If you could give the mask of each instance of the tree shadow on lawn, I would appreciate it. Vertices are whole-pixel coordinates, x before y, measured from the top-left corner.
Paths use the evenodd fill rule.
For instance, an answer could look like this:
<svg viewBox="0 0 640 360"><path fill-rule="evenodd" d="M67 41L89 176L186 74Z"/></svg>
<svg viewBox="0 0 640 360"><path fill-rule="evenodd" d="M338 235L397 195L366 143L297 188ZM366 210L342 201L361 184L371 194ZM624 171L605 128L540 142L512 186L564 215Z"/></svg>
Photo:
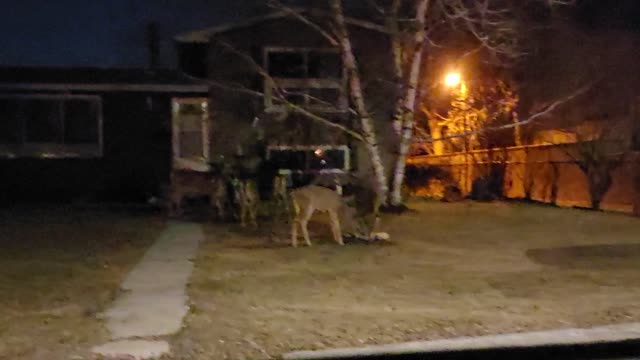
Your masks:
<svg viewBox="0 0 640 360"><path fill-rule="evenodd" d="M563 268L637 268L640 258L640 243L633 243L631 244L603 244L534 249L530 249L526 251L527 257L539 264Z"/></svg>

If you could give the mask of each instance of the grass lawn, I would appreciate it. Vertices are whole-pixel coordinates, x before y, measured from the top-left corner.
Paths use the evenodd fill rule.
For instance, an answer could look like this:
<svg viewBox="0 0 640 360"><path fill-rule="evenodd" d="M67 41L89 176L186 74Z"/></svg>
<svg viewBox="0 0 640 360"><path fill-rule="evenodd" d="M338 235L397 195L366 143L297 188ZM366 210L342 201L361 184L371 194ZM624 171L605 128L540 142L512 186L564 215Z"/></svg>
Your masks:
<svg viewBox="0 0 640 360"><path fill-rule="evenodd" d="M117 293L120 281L135 264L162 229L164 220L158 217L122 211L83 210L66 207L25 207L0 210L0 359L78 359L89 358L90 347L108 340L108 334L96 317L113 299Z"/></svg>
<svg viewBox="0 0 640 360"><path fill-rule="evenodd" d="M504 204L414 202L411 206L416 211L401 216L389 215L383 219L382 230L390 232L393 243L389 245L350 244L342 248L332 243L326 226L317 223L312 229L313 248L295 248L269 245L265 236L222 226L207 226L208 240L201 247L189 290L193 306L184 330L172 339L175 359L218 359L267 358L297 349L314 349L547 329L640 321L640 220L622 215L521 204Z"/></svg>

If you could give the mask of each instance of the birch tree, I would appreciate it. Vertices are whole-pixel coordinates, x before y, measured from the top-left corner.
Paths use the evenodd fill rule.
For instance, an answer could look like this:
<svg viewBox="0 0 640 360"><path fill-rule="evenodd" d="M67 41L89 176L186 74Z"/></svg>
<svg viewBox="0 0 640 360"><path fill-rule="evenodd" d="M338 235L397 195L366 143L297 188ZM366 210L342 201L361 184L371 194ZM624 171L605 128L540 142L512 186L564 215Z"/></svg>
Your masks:
<svg viewBox="0 0 640 360"><path fill-rule="evenodd" d="M406 166L406 158L411 142L413 136L414 118L418 84L424 51L424 47L426 32L425 26L426 22L426 15L430 4L430 0L416 0L415 30L414 47L410 70L405 90L405 94L402 106L402 125L398 149L399 148L394 170L393 177L392 190L390 194L390 205L395 206L401 205L403 201L401 188L404 182L404 178Z"/></svg>
<svg viewBox="0 0 640 360"><path fill-rule="evenodd" d="M349 82L349 92L361 125L365 145L371 160L372 165L376 180L376 192L379 198L379 202L384 205L388 192L388 183L378 144L378 139L372 119L365 104L357 61L354 55L352 44L346 24L341 0L330 0L330 4L336 27L336 32L338 36L343 60L343 65L346 70Z"/></svg>

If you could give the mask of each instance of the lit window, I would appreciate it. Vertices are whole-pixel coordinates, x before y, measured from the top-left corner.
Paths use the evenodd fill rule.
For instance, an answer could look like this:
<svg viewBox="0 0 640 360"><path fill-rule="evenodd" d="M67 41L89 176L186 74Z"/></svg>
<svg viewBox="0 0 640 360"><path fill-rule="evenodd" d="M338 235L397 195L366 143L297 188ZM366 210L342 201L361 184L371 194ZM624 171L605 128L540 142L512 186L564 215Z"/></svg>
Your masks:
<svg viewBox="0 0 640 360"><path fill-rule="evenodd" d="M208 128L209 115L207 103L207 99L203 98L174 98L172 101L173 112L172 116L173 128L173 167L179 169L187 169L199 171L209 171L209 126Z"/></svg>
<svg viewBox="0 0 640 360"><path fill-rule="evenodd" d="M303 174L314 173L345 173L350 171L350 150L348 146L344 145L320 145L298 146L269 146L267 156L274 166L279 172L284 174L293 173Z"/></svg>

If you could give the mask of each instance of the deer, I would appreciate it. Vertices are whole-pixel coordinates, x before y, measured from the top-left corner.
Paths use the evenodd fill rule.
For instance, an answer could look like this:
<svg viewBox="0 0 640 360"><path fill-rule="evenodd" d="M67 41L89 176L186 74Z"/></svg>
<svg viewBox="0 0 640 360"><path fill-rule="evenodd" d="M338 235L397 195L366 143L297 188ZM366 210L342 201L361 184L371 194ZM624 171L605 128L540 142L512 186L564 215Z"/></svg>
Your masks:
<svg viewBox="0 0 640 360"><path fill-rule="evenodd" d="M215 176L211 181L213 189L212 193L210 195L210 205L214 208L216 212L216 216L219 221L225 221L227 217L227 213L226 210L228 201L227 198L227 187L226 180L221 176Z"/></svg>
<svg viewBox="0 0 640 360"><path fill-rule="evenodd" d="M364 216L361 216L356 209L355 202L352 204L351 198L343 198L338 192L326 187L315 185L309 185L295 189L290 192L290 196L293 209L293 217L291 233L292 243L293 248L298 246L298 227L300 227L304 240L307 246L312 246L307 228L308 222L315 211L326 212L329 214L330 224L333 238L335 242L342 246L344 245L342 234L341 218L345 228L354 232L359 236L365 237L369 237L370 232L366 231L368 226L364 225ZM376 225L377 223L377 212L373 212L376 214Z"/></svg>
<svg viewBox="0 0 640 360"><path fill-rule="evenodd" d="M199 173L195 174L184 172L171 172L171 181L168 190L167 196L168 200L167 205L169 216L175 217L183 215L183 201L185 196L194 194L202 194L201 184L206 182L203 174Z"/></svg>
<svg viewBox="0 0 640 360"><path fill-rule="evenodd" d="M209 196L210 206L216 210L216 214L222 221L225 217L226 193L226 185L224 181L221 177L212 176L210 173L206 173L191 171L174 171L171 175L171 183L168 192L168 211L170 216L175 217L183 216L183 202L186 196Z"/></svg>
<svg viewBox="0 0 640 360"><path fill-rule="evenodd" d="M257 227L257 215L258 205L260 200L255 180L234 178L232 181L235 201L237 205L238 216L242 227L246 227L248 221L252 226Z"/></svg>

